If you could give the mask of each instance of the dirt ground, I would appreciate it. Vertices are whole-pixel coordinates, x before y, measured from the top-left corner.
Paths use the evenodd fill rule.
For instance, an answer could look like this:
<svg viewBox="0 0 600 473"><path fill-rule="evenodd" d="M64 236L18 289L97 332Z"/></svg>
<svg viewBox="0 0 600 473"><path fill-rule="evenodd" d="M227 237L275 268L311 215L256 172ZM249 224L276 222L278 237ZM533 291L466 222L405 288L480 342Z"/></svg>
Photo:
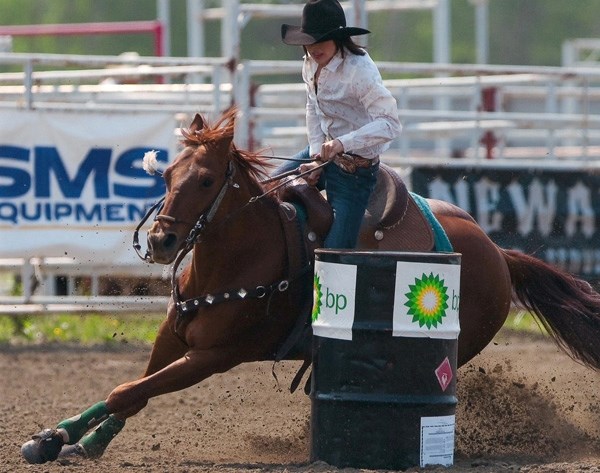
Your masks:
<svg viewBox="0 0 600 473"><path fill-rule="evenodd" d="M59 420L73 415L106 396L115 385L133 379L143 371L150 348L121 345L111 348L84 348L73 346L7 347L0 349L0 472L151 472L214 472L229 473L252 472L355 472L364 470L334 468L321 462L310 463L309 413L311 400L301 392L290 394L287 389L298 365L294 362L281 363L276 368L279 386L272 375L270 362L248 364L214 377L190 389L151 400L147 408L128 422L126 428L113 442L100 460L71 459L43 465L28 465L20 456L20 445L43 427L54 427ZM459 371L456 418L455 463L452 468L430 467L423 470L433 472L473 472L482 473L503 471L540 472L600 472L600 375L573 362L543 338L502 334L477 359Z"/></svg>

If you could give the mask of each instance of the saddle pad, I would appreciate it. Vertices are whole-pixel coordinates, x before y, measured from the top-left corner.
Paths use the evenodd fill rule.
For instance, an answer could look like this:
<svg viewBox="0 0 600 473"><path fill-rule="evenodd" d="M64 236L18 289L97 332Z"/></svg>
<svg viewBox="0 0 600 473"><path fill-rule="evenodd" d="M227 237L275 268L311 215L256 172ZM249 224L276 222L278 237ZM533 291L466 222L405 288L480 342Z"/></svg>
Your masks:
<svg viewBox="0 0 600 473"><path fill-rule="evenodd" d="M439 222L435 217L426 199L419 195L412 192L410 194L419 209L428 221L432 228L434 236L434 243L435 251L440 252L453 252L453 247L445 231Z"/></svg>

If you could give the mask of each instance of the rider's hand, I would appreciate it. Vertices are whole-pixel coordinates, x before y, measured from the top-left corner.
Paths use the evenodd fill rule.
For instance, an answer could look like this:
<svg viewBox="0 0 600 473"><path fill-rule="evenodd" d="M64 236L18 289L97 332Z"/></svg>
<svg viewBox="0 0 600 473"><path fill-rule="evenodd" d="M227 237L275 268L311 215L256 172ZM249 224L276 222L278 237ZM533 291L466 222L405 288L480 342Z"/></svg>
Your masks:
<svg viewBox="0 0 600 473"><path fill-rule="evenodd" d="M344 152L343 144L337 139L334 140L328 141L322 144L321 148L320 157L322 161L327 161L333 159L337 155Z"/></svg>
<svg viewBox="0 0 600 473"><path fill-rule="evenodd" d="M322 168L315 169L319 165L318 161L309 163L301 164L299 168L300 173L307 172L315 168L314 172L310 172L303 177L309 185L316 185L322 172Z"/></svg>

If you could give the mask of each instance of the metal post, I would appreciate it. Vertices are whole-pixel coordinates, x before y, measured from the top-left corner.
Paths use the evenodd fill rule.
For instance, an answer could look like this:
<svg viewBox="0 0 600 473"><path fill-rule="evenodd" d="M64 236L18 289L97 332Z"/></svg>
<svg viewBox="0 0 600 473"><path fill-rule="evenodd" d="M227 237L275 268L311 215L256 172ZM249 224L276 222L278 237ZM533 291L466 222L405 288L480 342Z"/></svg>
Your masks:
<svg viewBox="0 0 600 473"><path fill-rule="evenodd" d="M97 274L93 274L91 277L91 295L93 296L97 296L100 294L99 287L100 287L99 282L99 278Z"/></svg>
<svg viewBox="0 0 600 473"><path fill-rule="evenodd" d="M33 287L34 269L29 258L25 258L22 265L21 270L21 280L23 295L24 303L30 303L33 292Z"/></svg>
<svg viewBox="0 0 600 473"><path fill-rule="evenodd" d="M204 0L187 0L186 8L187 14L187 55L190 57L205 57L204 29L204 21L202 17L202 13L204 9Z"/></svg>
<svg viewBox="0 0 600 473"><path fill-rule="evenodd" d="M489 34L488 30L489 20L489 9L488 0L470 0L475 7L475 18L476 40L476 62L479 64L487 64L489 61Z"/></svg>
<svg viewBox="0 0 600 473"><path fill-rule="evenodd" d="M167 57L171 55L170 32L170 0L157 0L157 9L158 19L161 23L162 27L161 46L162 54Z"/></svg>
<svg viewBox="0 0 600 473"><path fill-rule="evenodd" d="M247 149L249 148L251 128L250 93L250 65L247 63L242 63L237 66L237 70L235 76L235 81L233 84L234 101L239 111L239 116L235 123L236 127L235 131L236 143L240 148Z"/></svg>
<svg viewBox="0 0 600 473"><path fill-rule="evenodd" d="M24 81L26 100L26 105L28 110L33 110L33 62L31 58L26 61L24 69L25 76Z"/></svg>
<svg viewBox="0 0 600 473"><path fill-rule="evenodd" d="M368 14L365 0L352 0L352 14L348 22L350 26L355 26L367 29L368 27ZM368 35L361 37L361 44L365 46L368 39Z"/></svg>
<svg viewBox="0 0 600 473"><path fill-rule="evenodd" d="M450 53L451 31L450 33L450 11L449 0L438 0L438 6L433 10L434 30L434 62L438 64L448 64L451 62ZM439 156L446 157L450 155L450 144L448 139L444 138L436 139L436 151ZM450 98L444 95L436 97L435 102L437 111L449 110L450 106ZM447 74L440 74L436 77L442 77L447 76Z"/></svg>
<svg viewBox="0 0 600 473"><path fill-rule="evenodd" d="M545 110L548 115L554 115L559 113L557 90L557 85L554 79L550 79L548 82L548 92L546 97ZM547 140L546 147L549 150L545 159L551 159L556 157L555 151L556 145L556 131L554 126L547 131Z"/></svg>
<svg viewBox="0 0 600 473"><path fill-rule="evenodd" d="M214 118L216 119L222 112L225 107L224 106L222 98L222 93L221 89L223 84L223 69L217 66L213 69L212 78L212 82L214 89L214 100L213 98L214 106Z"/></svg>
<svg viewBox="0 0 600 473"><path fill-rule="evenodd" d="M238 26L239 8L239 0L223 0L223 6L225 10L225 15L222 21L221 38L222 56L230 59L234 59L236 63L239 62L240 30Z"/></svg>
<svg viewBox="0 0 600 473"><path fill-rule="evenodd" d="M449 0L438 0L438 6L433 10L434 30L434 62L440 64L446 64L451 62L450 53L451 36L450 23L450 13Z"/></svg>

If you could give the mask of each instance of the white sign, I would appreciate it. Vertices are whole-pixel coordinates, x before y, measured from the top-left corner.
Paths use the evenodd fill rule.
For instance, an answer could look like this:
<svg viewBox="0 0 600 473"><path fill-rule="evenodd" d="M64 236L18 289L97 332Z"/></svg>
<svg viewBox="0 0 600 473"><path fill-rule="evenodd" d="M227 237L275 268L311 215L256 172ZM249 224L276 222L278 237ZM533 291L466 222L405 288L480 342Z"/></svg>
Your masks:
<svg viewBox="0 0 600 473"><path fill-rule="evenodd" d="M0 113L0 258L19 257L44 257L69 256L86 263L140 264L131 246L133 230L147 209L164 194L164 183L160 175L148 176L142 168L142 161L145 151L158 150L158 160L164 165L173 158L177 143L174 118L171 113L102 112L5 110Z"/></svg>
<svg viewBox="0 0 600 473"><path fill-rule="evenodd" d="M435 465L452 466L454 457L455 415L448 416L426 417L421 417L420 466Z"/></svg>
<svg viewBox="0 0 600 473"><path fill-rule="evenodd" d="M401 337L426 337L444 339L456 339L460 330L459 323L460 277L460 264L441 264L397 261L393 318L393 335Z"/></svg>
<svg viewBox="0 0 600 473"><path fill-rule="evenodd" d="M352 329L355 313L355 300L357 267L352 265L315 261L313 319L313 333L318 336L346 340L352 340Z"/></svg>

